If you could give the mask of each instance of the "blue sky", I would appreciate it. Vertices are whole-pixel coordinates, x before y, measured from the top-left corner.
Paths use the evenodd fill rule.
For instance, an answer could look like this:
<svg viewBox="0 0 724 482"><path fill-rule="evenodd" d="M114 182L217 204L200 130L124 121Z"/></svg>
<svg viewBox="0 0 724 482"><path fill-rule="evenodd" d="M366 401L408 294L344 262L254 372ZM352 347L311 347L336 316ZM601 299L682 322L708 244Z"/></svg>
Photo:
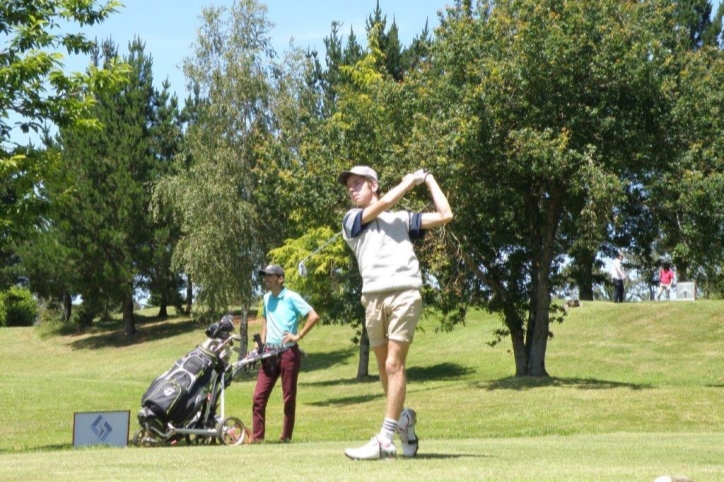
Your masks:
<svg viewBox="0 0 724 482"><path fill-rule="evenodd" d="M232 5L234 0L212 0L208 1L188 0L161 1L157 0L121 0L125 5L102 24L84 30L87 35L103 39L110 36L120 47L120 53L127 54L127 46L135 34L146 43L146 52L153 57L153 70L155 82L158 86L166 77L181 99L185 98L183 75L180 68L183 58L191 54L190 45L196 40L196 31L200 23L199 16L204 6ZM280 53L288 49L290 40L294 38L295 45L301 47L311 46L324 53L323 38L329 35L332 21L343 22L342 32L346 37L351 26L363 46L367 44L364 40L366 19L375 9L377 0L270 0L264 3L268 8L267 17L274 25L271 35L275 50ZM431 28L437 24L437 11L445 8L446 0L380 0L380 9L387 15L388 27L394 16L403 43L407 44L422 31L428 18ZM67 59L66 65L69 70L84 70L84 64L78 59Z"/></svg>
<svg viewBox="0 0 724 482"><path fill-rule="evenodd" d="M196 31L200 24L199 16L204 6L219 5L231 6L234 0L121 0L125 5L103 23L83 30L89 37L103 39L110 37L119 45L121 54L126 54L128 44L136 35L146 43L146 53L151 55L154 63L153 72L157 88L166 78L170 81L171 87L182 101L186 98L185 81L180 68L183 59L191 54L191 44L196 40ZM341 33L346 37L352 27L362 45L366 45L364 40L366 20L376 7L377 0L268 0L263 3L268 7L267 17L274 25L270 33L276 51L280 53L287 49L292 38L296 46L303 47L311 46L324 55L323 37L330 35L332 21L343 22ZM388 26L395 18L403 44L407 45L423 28L427 20L432 30L438 23L438 12L454 0L379 0L381 10L387 16ZM88 58L66 57L64 61L66 71L84 71ZM23 136L14 132L16 142L24 143ZM712 0L715 12L721 0Z"/></svg>
<svg viewBox="0 0 724 482"><path fill-rule="evenodd" d="M166 77L182 100L186 97L184 86L185 82L180 68L183 58L191 54L190 45L196 40L196 30L200 23L199 16L203 6L218 5L231 5L234 0L121 0L124 6L104 23L84 30L88 36L102 38L111 37L120 47L120 53L127 54L127 45L136 35L146 42L146 52L152 56L154 61L154 78L158 87ZM351 26L364 46L365 21L375 8L377 0L268 0L263 2L268 8L267 18L275 25L271 32L275 50L280 53L288 48L290 39L295 38L295 45L302 47L312 46L324 54L323 38L329 35L332 21L343 22L342 34L346 36ZM388 26L394 18L399 29L402 42L407 45L423 28L427 20L431 29L439 23L437 13L454 0L379 0L381 11L387 15ZM66 69L73 71L85 69L86 59L66 58ZM714 13L722 0L712 0Z"/></svg>
<svg viewBox="0 0 724 482"><path fill-rule="evenodd" d="M196 40L202 9L209 6L232 6L234 0L119 0L124 4L102 24L84 27L82 31L90 38L106 39L110 37L119 47L119 54L124 55L128 53L128 45L136 35L146 44L145 52L153 58L154 83L158 89L166 78L182 102L187 96L181 65L184 58L192 54L191 44ZM361 45L366 46L365 35L365 23L376 7L378 0L259 0L267 9L267 19L275 25L270 33L275 51L280 54L289 48L289 43L293 38L295 46L316 48L323 57L324 51L323 39L330 34L332 21L342 22L341 32L345 38L352 27ZM447 0L379 0L380 8L387 17L388 26L395 20L399 30L401 41L406 45L421 32L427 20L431 30L438 24L437 12L445 8ZM68 55L62 52L65 56L63 62L66 72L84 71L89 61L89 57ZM38 136L32 133L24 135L16 128L11 135L12 140L21 144L28 142L38 144ZM77 32L77 25L68 31Z"/></svg>

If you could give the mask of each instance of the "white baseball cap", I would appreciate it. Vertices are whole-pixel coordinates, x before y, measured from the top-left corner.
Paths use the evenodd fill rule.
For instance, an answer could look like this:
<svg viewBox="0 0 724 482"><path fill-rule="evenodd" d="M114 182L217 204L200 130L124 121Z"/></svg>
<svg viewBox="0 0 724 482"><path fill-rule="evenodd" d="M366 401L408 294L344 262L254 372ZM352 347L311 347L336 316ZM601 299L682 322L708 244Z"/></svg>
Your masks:
<svg viewBox="0 0 724 482"><path fill-rule="evenodd" d="M377 173L373 169L368 166L355 166L350 169L342 171L338 176L337 180L341 185L346 186L347 179L351 175L358 175L366 178L370 178L378 181Z"/></svg>

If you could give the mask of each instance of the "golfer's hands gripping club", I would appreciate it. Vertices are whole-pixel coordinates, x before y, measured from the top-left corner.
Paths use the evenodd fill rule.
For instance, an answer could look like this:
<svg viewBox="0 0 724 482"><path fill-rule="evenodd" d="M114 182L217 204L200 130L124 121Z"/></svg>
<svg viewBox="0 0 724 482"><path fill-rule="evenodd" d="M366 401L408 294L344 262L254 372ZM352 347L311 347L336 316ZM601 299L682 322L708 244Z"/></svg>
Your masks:
<svg viewBox="0 0 724 482"><path fill-rule="evenodd" d="M414 178L415 186L419 186L419 185L424 183L425 179L425 177L428 173L428 171L424 169L419 169L413 173Z"/></svg>
<svg viewBox="0 0 724 482"><path fill-rule="evenodd" d="M418 186L424 182L427 171L423 169L419 169L413 173L407 174L403 179L403 181L409 182L412 188Z"/></svg>

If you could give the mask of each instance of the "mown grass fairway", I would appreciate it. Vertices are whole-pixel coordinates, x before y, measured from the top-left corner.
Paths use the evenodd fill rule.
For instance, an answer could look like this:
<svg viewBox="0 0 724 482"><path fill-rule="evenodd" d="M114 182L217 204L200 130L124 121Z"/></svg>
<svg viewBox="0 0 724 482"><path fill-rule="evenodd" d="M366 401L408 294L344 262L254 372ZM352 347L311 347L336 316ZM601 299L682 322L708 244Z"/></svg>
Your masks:
<svg viewBox="0 0 724 482"><path fill-rule="evenodd" d="M660 475L686 474L697 482L724 480L724 302L699 301L637 304L587 303L573 310L562 325L553 325L554 338L548 345L547 366L551 379L516 379L507 341L493 349L486 344L499 320L478 312L453 333L435 333L436 320L427 318L418 331L408 364L408 404L417 410L421 447L418 459L376 462L351 462L342 455L345 447L363 443L379 428L384 400L376 377L356 383L357 349L350 344L351 328L319 325L303 342L308 355L304 361L300 382L295 443L233 447L71 448L74 411L131 410L131 433L136 429L135 414L149 382L204 339L205 326L180 318L162 322L150 318L139 321L141 336L130 342L123 339L115 322L102 323L85 335L40 337L40 329L0 329L0 406L0 481L168 480L258 478L265 480L379 480L602 481L652 481ZM232 384L227 392L226 413L250 422L252 377ZM278 386L269 405L267 439L275 440L281 426L281 399Z"/></svg>

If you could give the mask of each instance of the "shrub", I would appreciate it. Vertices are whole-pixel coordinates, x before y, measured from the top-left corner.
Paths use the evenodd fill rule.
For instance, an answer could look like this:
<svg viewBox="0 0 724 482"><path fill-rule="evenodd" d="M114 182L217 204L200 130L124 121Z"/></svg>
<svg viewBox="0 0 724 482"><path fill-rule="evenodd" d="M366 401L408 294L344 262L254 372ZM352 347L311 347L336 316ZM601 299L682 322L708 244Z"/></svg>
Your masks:
<svg viewBox="0 0 724 482"><path fill-rule="evenodd" d="M38 308L37 303L28 289L14 286L0 294L5 311L4 316L0 321L0 325L5 326L32 326L38 315Z"/></svg>

